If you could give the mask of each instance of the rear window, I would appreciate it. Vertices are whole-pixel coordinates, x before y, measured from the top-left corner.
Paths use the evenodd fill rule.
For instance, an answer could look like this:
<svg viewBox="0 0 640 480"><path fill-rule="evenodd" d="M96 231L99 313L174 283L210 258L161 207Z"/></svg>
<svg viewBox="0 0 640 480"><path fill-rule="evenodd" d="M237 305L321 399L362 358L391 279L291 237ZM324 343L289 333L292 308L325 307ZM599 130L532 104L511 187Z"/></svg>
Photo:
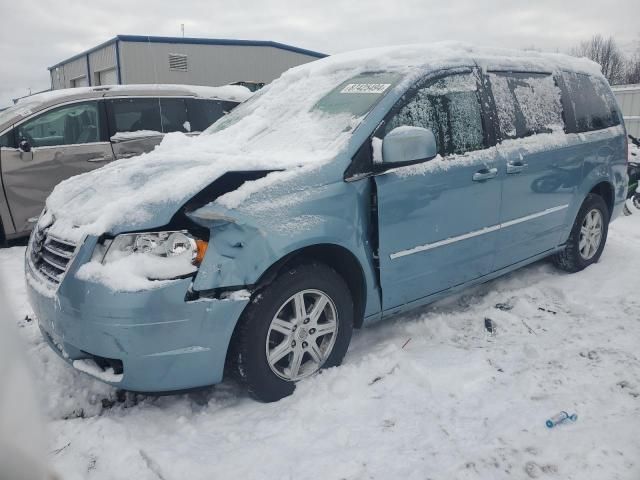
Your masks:
<svg viewBox="0 0 640 480"><path fill-rule="evenodd" d="M620 121L616 107L615 100L608 87L602 79L572 72L563 72L563 77L570 103L573 108L575 124L570 126L570 131L574 133L593 131L619 125Z"/></svg>
<svg viewBox="0 0 640 480"><path fill-rule="evenodd" d="M501 72L492 72L489 76L497 112L501 139L509 139L522 138L539 133L547 133L559 130L564 130L564 123L560 89L556 84L554 78L549 74Z"/></svg>

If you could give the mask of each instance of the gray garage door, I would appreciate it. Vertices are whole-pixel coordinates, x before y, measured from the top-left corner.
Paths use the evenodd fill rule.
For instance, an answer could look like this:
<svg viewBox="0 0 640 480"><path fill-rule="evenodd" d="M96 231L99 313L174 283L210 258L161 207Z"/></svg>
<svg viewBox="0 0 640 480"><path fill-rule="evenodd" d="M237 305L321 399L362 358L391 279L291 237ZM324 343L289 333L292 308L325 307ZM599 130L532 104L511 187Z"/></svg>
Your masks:
<svg viewBox="0 0 640 480"><path fill-rule="evenodd" d="M107 70L99 72L99 85L113 85L118 84L117 77L116 68Z"/></svg>

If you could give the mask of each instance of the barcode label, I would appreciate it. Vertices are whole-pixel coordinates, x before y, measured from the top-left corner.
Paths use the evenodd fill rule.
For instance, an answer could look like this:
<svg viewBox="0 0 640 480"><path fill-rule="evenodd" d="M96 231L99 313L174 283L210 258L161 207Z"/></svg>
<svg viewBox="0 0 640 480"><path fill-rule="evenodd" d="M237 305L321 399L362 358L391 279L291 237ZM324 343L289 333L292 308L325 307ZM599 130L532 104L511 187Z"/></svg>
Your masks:
<svg viewBox="0 0 640 480"><path fill-rule="evenodd" d="M346 85L341 91L340 93L373 94L380 94L384 92L389 88L391 84L385 83L352 83Z"/></svg>

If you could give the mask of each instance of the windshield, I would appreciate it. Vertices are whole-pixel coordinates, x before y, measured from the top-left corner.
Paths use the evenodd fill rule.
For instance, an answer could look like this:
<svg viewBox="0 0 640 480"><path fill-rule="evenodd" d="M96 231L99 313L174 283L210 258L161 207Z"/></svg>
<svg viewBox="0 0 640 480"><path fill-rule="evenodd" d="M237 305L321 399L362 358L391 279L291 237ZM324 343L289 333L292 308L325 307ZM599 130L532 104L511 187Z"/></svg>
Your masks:
<svg viewBox="0 0 640 480"><path fill-rule="evenodd" d="M336 122L340 117L345 125L340 130L345 131L352 130L397 83L403 77L397 72L374 72L360 74L342 82L325 95L311 107L309 112L299 112L306 114L315 112L320 114L325 113L331 115ZM211 126L205 133L211 134L223 130L255 112L261 108L262 104L261 100L269 91L268 87L261 90L247 101L243 103L229 114L222 118Z"/></svg>
<svg viewBox="0 0 640 480"><path fill-rule="evenodd" d="M344 82L334 89L320 100L314 107L314 109L332 114L348 113L358 117L364 117L377 103L397 82L401 78L398 73L380 72L378 73L367 73L356 76Z"/></svg>
<svg viewBox="0 0 640 480"><path fill-rule="evenodd" d="M20 102L7 108L7 109L0 111L0 125L10 122L14 123L19 120L32 114L34 109L36 109L40 106L42 102L38 100L21 100Z"/></svg>

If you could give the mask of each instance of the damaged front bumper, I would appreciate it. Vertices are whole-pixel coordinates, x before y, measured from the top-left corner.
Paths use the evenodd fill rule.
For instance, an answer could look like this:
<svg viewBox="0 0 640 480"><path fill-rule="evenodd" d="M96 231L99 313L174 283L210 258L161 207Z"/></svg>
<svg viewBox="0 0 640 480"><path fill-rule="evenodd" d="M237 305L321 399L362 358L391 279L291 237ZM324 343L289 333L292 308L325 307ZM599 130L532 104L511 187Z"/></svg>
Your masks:
<svg viewBox="0 0 640 480"><path fill-rule="evenodd" d="M38 280L27 263L27 292L44 337L56 353L80 370L119 388L141 392L165 392L192 388L214 384L222 380L227 351L235 325L248 301L244 298L186 300L186 295L191 285L192 279L176 280L157 288L136 292L116 292L103 285L77 279L73 274L73 266L54 296L47 296L37 285Z"/></svg>

